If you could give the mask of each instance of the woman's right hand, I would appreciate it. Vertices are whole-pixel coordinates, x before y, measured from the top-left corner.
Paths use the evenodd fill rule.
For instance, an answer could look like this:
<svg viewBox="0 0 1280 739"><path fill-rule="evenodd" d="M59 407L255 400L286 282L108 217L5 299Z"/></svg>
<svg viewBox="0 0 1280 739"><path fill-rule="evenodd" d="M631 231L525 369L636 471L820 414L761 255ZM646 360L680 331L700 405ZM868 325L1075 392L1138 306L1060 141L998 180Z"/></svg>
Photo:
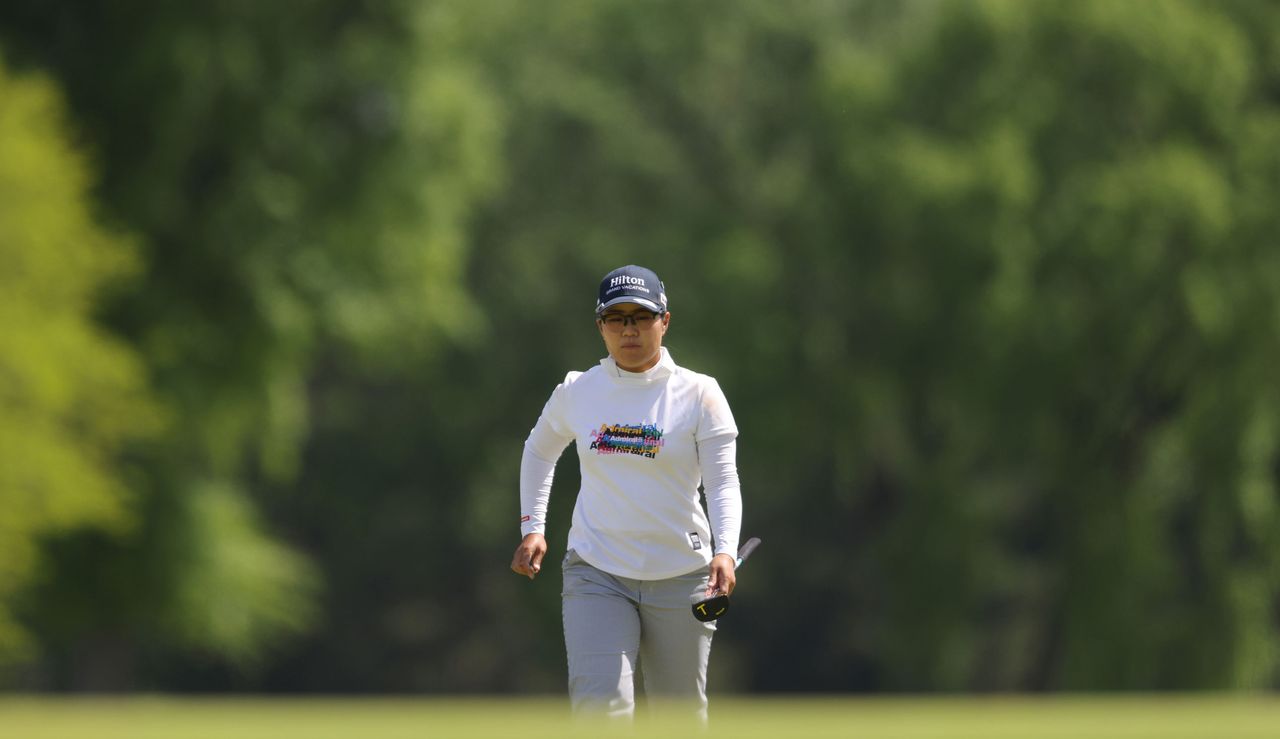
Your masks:
<svg viewBox="0 0 1280 739"><path fill-rule="evenodd" d="M547 546L544 535L537 533L531 533L525 536L515 551L511 565L512 572L529 577L532 581L540 570L542 560L547 551Z"/></svg>

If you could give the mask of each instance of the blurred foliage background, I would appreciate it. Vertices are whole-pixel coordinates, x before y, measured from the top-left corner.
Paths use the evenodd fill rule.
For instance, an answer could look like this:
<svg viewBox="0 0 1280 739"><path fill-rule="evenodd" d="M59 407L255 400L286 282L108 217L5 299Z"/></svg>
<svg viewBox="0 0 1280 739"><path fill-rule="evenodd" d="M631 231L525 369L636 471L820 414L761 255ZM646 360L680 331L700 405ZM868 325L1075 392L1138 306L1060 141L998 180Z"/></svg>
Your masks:
<svg viewBox="0 0 1280 739"><path fill-rule="evenodd" d="M520 447L549 392L568 369L587 369L604 353L589 315L598 278L621 263L645 263L665 278L674 316L667 343L678 362L718 377L736 411L748 533L765 539L718 637L711 678L721 689L767 691L1262 689L1280 687L1280 152L1280 5L1263 0L987 1L557 0L553 2L362 0L197 3L8 1L0 11L0 686L24 690L552 692L564 689L557 567L532 584L512 574ZM568 451L556 482L549 536L558 563L577 484L576 461Z"/></svg>

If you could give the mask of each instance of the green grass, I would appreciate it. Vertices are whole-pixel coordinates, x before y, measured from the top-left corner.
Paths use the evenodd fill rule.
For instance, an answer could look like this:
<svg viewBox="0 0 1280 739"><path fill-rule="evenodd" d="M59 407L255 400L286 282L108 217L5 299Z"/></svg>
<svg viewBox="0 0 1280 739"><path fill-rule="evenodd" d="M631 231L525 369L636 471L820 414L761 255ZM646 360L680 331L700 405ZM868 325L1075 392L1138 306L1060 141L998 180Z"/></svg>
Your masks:
<svg viewBox="0 0 1280 739"><path fill-rule="evenodd" d="M1174 695L1106 697L824 698L713 697L710 736L778 738L869 737L893 739L957 738L994 739L1080 738L1085 739L1221 739L1280 736L1280 697L1261 696ZM159 697L97 698L0 697L0 736L18 739L209 739L267 737L274 739L383 739L444 737L541 739L602 736L601 727L570 724L562 699L346 699L181 698ZM635 729L626 736L678 736L689 734L674 717L642 713Z"/></svg>

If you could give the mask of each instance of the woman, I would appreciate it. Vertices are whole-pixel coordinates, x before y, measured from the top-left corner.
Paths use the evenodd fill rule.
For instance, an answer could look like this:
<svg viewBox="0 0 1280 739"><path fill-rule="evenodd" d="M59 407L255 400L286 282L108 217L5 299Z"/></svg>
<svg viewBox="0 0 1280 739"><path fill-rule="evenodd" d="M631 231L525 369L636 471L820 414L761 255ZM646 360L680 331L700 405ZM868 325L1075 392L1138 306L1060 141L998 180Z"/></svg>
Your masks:
<svg viewBox="0 0 1280 739"><path fill-rule="evenodd" d="M634 711L633 674L639 664L648 697L690 706L701 721L706 721L706 671L715 624L694 620L690 605L718 591L732 594L742 508L735 458L737 429L726 400L715 379L677 366L662 343L671 321L663 285L651 270L632 265L609 272L600 284L595 321L609 355L587 372L570 372L552 394L525 444L520 473L521 541L513 557L511 570L534 579L546 554L545 519L556 461L569 442L576 442L581 471L581 486L574 509L563 566L563 619L569 671L569 691L574 712L626 717ZM698 484L703 484L707 511L699 503Z"/></svg>

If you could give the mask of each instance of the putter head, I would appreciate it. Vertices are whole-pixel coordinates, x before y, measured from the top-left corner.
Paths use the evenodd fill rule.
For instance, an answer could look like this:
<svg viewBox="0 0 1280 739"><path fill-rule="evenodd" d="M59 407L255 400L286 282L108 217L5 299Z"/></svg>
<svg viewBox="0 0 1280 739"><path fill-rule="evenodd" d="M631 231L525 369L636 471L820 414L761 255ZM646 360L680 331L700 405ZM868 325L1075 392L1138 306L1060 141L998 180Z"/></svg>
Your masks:
<svg viewBox="0 0 1280 739"><path fill-rule="evenodd" d="M730 603L728 594L719 593L711 597L704 599L692 605L692 611L695 618L703 622L713 621L723 615L729 609Z"/></svg>

